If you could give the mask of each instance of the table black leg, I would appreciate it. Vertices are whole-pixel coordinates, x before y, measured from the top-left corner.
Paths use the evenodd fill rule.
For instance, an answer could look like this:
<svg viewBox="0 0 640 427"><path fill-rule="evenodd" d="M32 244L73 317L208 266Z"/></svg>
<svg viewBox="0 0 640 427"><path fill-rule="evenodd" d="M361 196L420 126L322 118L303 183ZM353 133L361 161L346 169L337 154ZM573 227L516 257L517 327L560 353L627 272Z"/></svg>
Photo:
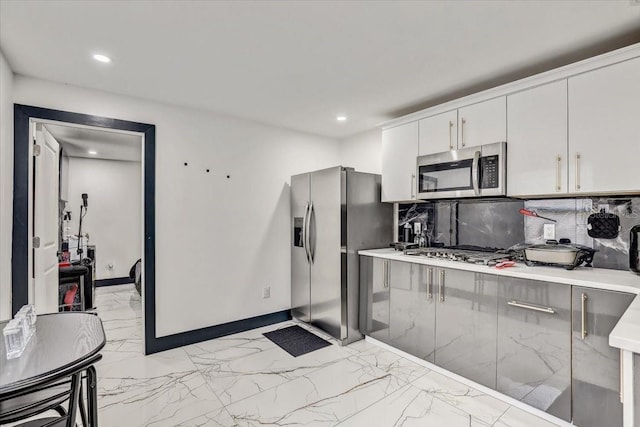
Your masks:
<svg viewBox="0 0 640 427"><path fill-rule="evenodd" d="M79 409L83 427L87 427L88 425L87 414L85 406L85 399L84 388L82 382L82 378L80 382L79 405ZM87 389L87 400L88 402L89 393L88 386Z"/></svg>
<svg viewBox="0 0 640 427"><path fill-rule="evenodd" d="M98 413L97 390L97 374L96 370L94 366L90 366L87 370L87 386L88 404L89 426L94 427L98 427Z"/></svg>
<svg viewBox="0 0 640 427"><path fill-rule="evenodd" d="M69 398L69 408L67 416L66 425L68 427L72 427L76 425L77 408L76 405L80 398L80 394L81 374L77 373L72 376L71 383L71 394Z"/></svg>

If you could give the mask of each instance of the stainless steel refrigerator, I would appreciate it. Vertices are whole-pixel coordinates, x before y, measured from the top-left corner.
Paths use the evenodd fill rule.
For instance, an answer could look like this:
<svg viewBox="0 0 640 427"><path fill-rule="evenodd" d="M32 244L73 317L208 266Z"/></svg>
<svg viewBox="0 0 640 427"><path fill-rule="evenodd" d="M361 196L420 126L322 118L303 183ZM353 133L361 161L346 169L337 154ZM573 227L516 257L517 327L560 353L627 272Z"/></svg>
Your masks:
<svg viewBox="0 0 640 427"><path fill-rule="evenodd" d="M329 333L344 345L363 338L358 329L359 274L358 250L387 247L393 238L393 205L380 202L381 175L356 172L352 169L340 166L313 172L292 176L291 185L292 247L291 304L293 317L313 325Z"/></svg>

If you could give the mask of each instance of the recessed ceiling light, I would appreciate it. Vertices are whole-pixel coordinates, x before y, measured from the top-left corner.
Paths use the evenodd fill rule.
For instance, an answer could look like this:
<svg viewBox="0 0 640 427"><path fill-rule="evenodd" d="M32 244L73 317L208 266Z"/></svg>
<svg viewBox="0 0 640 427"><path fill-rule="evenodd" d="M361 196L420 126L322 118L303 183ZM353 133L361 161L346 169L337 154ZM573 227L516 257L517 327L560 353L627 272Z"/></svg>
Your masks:
<svg viewBox="0 0 640 427"><path fill-rule="evenodd" d="M92 150L88 150L88 154L93 155L97 155L97 151Z"/></svg>
<svg viewBox="0 0 640 427"><path fill-rule="evenodd" d="M340 115L336 117L336 120L340 122L343 122L347 120L347 117L343 115Z"/></svg>
<svg viewBox="0 0 640 427"><path fill-rule="evenodd" d="M111 62L111 58L107 56L100 54L94 54L93 57L96 60L103 63L107 63Z"/></svg>

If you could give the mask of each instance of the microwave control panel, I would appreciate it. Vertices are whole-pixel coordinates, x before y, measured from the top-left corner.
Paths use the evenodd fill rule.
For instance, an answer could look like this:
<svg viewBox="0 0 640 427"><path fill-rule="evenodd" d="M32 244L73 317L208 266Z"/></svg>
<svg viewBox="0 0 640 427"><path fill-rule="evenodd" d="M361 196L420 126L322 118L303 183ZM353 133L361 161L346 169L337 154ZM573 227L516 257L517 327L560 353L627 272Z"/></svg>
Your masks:
<svg viewBox="0 0 640 427"><path fill-rule="evenodd" d="M480 169L480 188L498 188L499 184L499 178L498 155L480 157L479 167Z"/></svg>

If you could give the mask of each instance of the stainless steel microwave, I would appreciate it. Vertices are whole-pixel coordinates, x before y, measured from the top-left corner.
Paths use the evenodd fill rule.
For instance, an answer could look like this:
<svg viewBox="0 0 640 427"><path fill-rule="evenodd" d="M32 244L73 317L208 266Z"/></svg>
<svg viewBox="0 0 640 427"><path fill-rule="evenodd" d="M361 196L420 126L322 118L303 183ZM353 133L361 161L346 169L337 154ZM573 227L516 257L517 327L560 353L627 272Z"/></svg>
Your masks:
<svg viewBox="0 0 640 427"><path fill-rule="evenodd" d="M499 142L490 144L417 157L417 195L420 200L474 197L494 197L506 195L506 142Z"/></svg>

